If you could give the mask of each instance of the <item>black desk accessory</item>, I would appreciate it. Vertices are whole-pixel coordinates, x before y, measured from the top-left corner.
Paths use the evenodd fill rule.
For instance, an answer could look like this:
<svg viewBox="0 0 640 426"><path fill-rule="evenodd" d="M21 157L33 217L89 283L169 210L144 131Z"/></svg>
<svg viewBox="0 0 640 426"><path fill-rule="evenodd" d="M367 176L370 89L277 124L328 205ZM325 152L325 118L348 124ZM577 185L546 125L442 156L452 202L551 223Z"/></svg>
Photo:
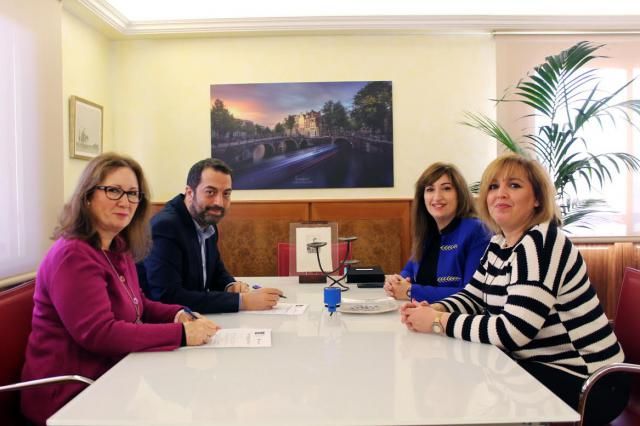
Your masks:
<svg viewBox="0 0 640 426"><path fill-rule="evenodd" d="M320 270L324 276L323 281L327 278L332 281L328 287L332 287L336 285L340 287L341 291L346 291L350 288L339 282L346 277L347 273L346 271L340 278L336 279L330 275L342 270L349 270L352 265L359 263L359 261L354 259L350 260L348 259L351 252L351 243L358 238L354 236L347 237L339 237L338 242L346 242L347 246L344 258L340 260L337 268L330 272L324 271L320 260L319 249L327 245L327 242L319 241L308 243L306 247L315 249L318 263ZM350 268L344 268L348 266Z"/></svg>
<svg viewBox="0 0 640 426"><path fill-rule="evenodd" d="M355 267L353 266L348 269L346 276L346 283L356 283L359 288L379 288L383 287L385 278L384 273L380 266L361 266Z"/></svg>

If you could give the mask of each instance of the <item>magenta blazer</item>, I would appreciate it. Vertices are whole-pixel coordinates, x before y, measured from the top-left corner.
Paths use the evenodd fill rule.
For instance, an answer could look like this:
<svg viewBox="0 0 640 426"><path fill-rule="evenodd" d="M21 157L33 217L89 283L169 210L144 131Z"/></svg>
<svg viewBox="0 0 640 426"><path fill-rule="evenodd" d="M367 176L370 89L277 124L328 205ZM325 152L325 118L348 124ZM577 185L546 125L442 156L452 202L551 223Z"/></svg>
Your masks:
<svg viewBox="0 0 640 426"><path fill-rule="evenodd" d="M103 252L92 247L84 241L61 239L54 243L42 262L37 273L31 331L28 341L22 379L29 380L58 375L78 374L93 379L97 379L130 352L172 350L180 346L182 337L182 324L173 322L176 314L182 307L177 305L167 305L147 300L140 290L135 265L129 253ZM21 401L23 414L36 425L44 425L47 419L83 389L87 385L72 383L46 386L23 390ZM124 275L125 283L118 279L118 275ZM138 314L143 323L135 322Z"/></svg>

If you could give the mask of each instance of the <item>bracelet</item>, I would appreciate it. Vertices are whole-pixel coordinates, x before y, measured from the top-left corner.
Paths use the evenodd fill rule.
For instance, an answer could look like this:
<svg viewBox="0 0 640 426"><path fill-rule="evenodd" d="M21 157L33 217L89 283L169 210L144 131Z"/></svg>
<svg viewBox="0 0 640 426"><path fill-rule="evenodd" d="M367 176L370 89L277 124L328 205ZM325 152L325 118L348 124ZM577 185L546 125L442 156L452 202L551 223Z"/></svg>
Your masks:
<svg viewBox="0 0 640 426"><path fill-rule="evenodd" d="M407 298L410 300L411 300L411 285L410 285L407 290L406 293Z"/></svg>

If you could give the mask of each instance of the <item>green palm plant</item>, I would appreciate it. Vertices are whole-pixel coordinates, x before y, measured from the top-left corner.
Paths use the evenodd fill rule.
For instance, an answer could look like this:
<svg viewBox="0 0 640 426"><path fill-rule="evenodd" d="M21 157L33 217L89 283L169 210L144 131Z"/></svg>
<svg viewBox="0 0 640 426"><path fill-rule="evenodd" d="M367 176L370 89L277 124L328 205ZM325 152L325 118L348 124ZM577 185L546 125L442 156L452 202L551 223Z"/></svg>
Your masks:
<svg viewBox="0 0 640 426"><path fill-rule="evenodd" d="M462 124L478 129L496 140L509 150L526 155L534 155L548 171L557 190L558 201L561 208L565 225L590 226L589 218L595 213L603 212L606 205L603 200L593 199L579 200L577 195L580 184L586 184L590 191L595 186L601 188L624 168L634 171L640 170L640 159L630 153L614 152L595 154L589 152L590 142L585 139L585 125L596 122L601 127L607 123L616 124L617 120L622 120L637 128L634 122L640 115L640 100L617 101L616 97L634 81L627 82L612 93L602 95L599 89L600 79L595 68L587 68L586 64L599 57L593 53L603 46L583 41L556 55L547 57L544 63L538 66L495 103L512 102L524 103L534 111L527 115L542 119L542 124L533 133L525 134L518 140L513 137L496 121L482 114L465 113L465 120Z"/></svg>

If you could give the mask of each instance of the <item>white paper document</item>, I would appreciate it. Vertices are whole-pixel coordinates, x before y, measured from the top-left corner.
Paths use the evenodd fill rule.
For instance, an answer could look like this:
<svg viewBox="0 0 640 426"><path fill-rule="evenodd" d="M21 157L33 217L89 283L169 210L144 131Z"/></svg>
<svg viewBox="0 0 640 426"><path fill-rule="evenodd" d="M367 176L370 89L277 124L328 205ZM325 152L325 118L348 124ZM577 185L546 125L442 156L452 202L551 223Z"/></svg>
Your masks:
<svg viewBox="0 0 640 426"><path fill-rule="evenodd" d="M273 307L273 308L269 310L251 311L246 311L245 314L259 314L282 315L302 315L306 309L308 305L306 304L302 304L286 303L280 302Z"/></svg>
<svg viewBox="0 0 640 426"><path fill-rule="evenodd" d="M219 329L210 342L200 346L191 346L187 348L222 348L245 347L250 348L267 347L271 347L271 329L232 328L227 329Z"/></svg>

